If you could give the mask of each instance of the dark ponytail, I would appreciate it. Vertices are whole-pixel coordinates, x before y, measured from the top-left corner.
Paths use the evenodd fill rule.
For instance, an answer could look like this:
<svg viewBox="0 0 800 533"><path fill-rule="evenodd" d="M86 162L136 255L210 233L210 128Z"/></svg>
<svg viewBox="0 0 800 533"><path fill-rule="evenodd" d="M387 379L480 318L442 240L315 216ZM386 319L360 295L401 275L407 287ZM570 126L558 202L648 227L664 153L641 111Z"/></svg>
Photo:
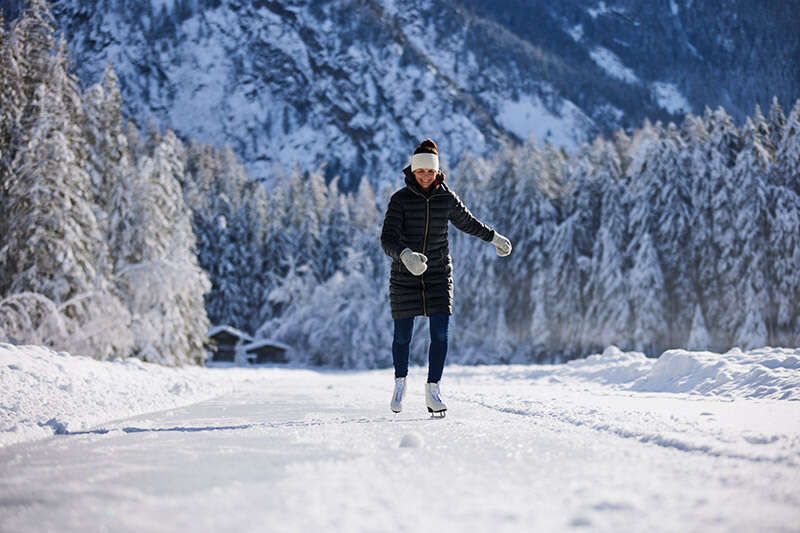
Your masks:
<svg viewBox="0 0 800 533"><path fill-rule="evenodd" d="M435 141L429 138L422 140L416 148L413 153L415 154L426 153L438 155L438 147Z"/></svg>

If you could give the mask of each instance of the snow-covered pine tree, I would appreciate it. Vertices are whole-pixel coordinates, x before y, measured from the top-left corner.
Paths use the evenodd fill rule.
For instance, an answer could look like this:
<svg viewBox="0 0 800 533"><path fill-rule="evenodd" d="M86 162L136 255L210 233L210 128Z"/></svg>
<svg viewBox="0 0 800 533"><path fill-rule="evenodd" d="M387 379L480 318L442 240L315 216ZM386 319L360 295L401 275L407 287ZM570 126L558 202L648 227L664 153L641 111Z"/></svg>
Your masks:
<svg viewBox="0 0 800 533"><path fill-rule="evenodd" d="M773 97L769 112L768 123L770 145L776 150L781 145L782 136L786 121L785 115L777 97Z"/></svg>
<svg viewBox="0 0 800 533"><path fill-rule="evenodd" d="M132 201L129 209L116 215L124 223L129 238L125 239L123 252L118 254L121 262L118 268L123 290L132 315L135 341L134 355L145 360L170 365L189 363L203 363L205 356L204 344L207 338L208 320L203 303L203 295L210 289L207 275L199 266L194 252L195 238L191 225L190 213L184 202L178 177L184 170L184 157L182 144L169 130L156 145L152 156L144 156L138 162L137 172L130 174L131 183L126 184Z"/></svg>
<svg viewBox="0 0 800 533"><path fill-rule="evenodd" d="M24 107L22 77L17 61L18 53L14 50L17 45L11 34L7 33L2 11L0 11L0 75L0 250L4 247L8 230L8 188L10 184L13 160L20 143L21 130L20 125L22 112ZM5 272L5 268L0 258L0 297L5 293L11 276Z"/></svg>
<svg viewBox="0 0 800 533"><path fill-rule="evenodd" d="M670 123L662 134L657 151L651 155L650 171L653 179L651 186L655 188L655 202L650 206L652 217L649 222L664 278L665 287L666 319L669 327L666 347L683 347L689 336L695 298L690 278L691 271L686 260L690 253L686 246L690 235L691 211L691 193L688 175L688 159L684 144L675 125Z"/></svg>
<svg viewBox="0 0 800 533"><path fill-rule="evenodd" d="M384 273L388 276L388 264L382 249L374 243L379 242L382 217L378 207L376 193L369 181L365 179L360 181L355 195L349 198L349 210L351 214L353 233L349 238L353 248L366 254L371 259L366 264L371 267L370 277L374 280L384 280Z"/></svg>
<svg viewBox="0 0 800 533"><path fill-rule="evenodd" d="M301 234L302 249L307 253L313 272L319 281L325 281L324 265L327 260L327 256L333 251L326 245L324 233L327 229L326 222L330 219L335 199L338 194L337 190L330 190L321 171L307 173L304 183L304 198L308 211L314 214L313 218L317 223L317 227L307 234Z"/></svg>
<svg viewBox="0 0 800 533"><path fill-rule="evenodd" d="M664 320L665 311L663 278L656 251L649 233L642 228L639 233L635 234L630 247L633 258L632 267L630 275L630 290L629 294L632 310L632 318L631 327L633 335L633 345L635 349L656 356L663 348L667 330Z"/></svg>
<svg viewBox="0 0 800 533"><path fill-rule="evenodd" d="M461 353L463 362L478 363L489 363L488 355L495 340L494 322L500 305L497 288L494 248L479 240L456 230L449 230L450 250L453 262L454 296L455 313L451 329L460 333L453 335L449 351ZM474 213L479 214L493 212L488 202L494 199L494 193L490 196L485 191L492 190L491 177L499 175L494 166L494 162L475 158L466 158L453 173L459 177L456 191ZM412 349L425 353L426 345L422 343L415 344L412 339ZM422 338L428 334L423 324L414 336ZM462 329L459 324L466 325Z"/></svg>
<svg viewBox="0 0 800 533"><path fill-rule="evenodd" d="M547 285L545 275L548 265L547 244L552 237L556 224L556 211L549 196L545 192L545 184L552 179L547 175L546 152L533 145L521 147L520 174L515 194L507 200L516 205L514 220L509 227L512 241L515 245L515 251L509 258L517 258L510 262L506 260L496 265L507 273L510 288L506 315L513 317L508 322L509 327L513 327L519 344L516 352L528 362L538 360L544 348L550 342L546 322L534 324L534 320L546 320Z"/></svg>
<svg viewBox="0 0 800 533"><path fill-rule="evenodd" d="M568 358L573 358L586 349L589 339L582 337L586 333L585 316L589 305L588 294L592 251L599 227L602 179L595 175L592 158L592 146L584 143L578 151L565 165L564 186L561 197L556 200L560 205L561 217L570 220L569 243L562 242L560 246L570 246L569 255L551 256L551 274L559 276L557 261L569 257L569 269L575 268L569 275L577 286L569 293L571 298L576 298L572 303L558 302L552 298L547 298L561 308L565 305L576 313L572 318L567 330L574 331L574 336L563 337L561 342L571 346L565 346ZM548 316L553 319L558 313L548 312ZM554 239L559 234L557 229ZM563 323L564 315L559 322Z"/></svg>
<svg viewBox="0 0 800 533"><path fill-rule="evenodd" d="M110 63L105 69L102 80L88 89L84 95L84 104L86 117L85 128L88 150L88 171L91 178L95 212L106 236L109 232L107 216L111 203L112 190L115 184L123 179L124 174L131 172L131 158L127 143L127 138L123 130L122 109L122 100L116 75Z"/></svg>
<svg viewBox="0 0 800 533"><path fill-rule="evenodd" d="M713 277L713 264L711 260L714 256L711 199L713 192L713 181L708 178L707 156L710 150L706 126L702 118L689 114L685 118L681 128L684 142L691 201L690 223L691 231L687 242L688 252L687 262L689 279L694 297L702 314L708 303L707 284ZM713 349L720 344L715 341L710 329L707 329L710 344L703 349Z"/></svg>
<svg viewBox="0 0 800 533"><path fill-rule="evenodd" d="M520 352L526 353L529 361L555 361L561 354L555 351L556 339L551 333L548 315L549 311L549 244L553 238L559 216L553 200L564 194L564 155L551 145L547 144L543 147L532 145L528 156L523 156L524 179L527 197L523 209L524 213L519 217L522 223L530 226L523 241L516 243L516 254L526 257L523 262L529 262L522 270L522 274L531 278L529 291L525 295L529 301L526 309L531 309L528 329L521 338ZM526 222L525 217L530 217L531 222ZM519 312L512 308L513 313Z"/></svg>
<svg viewBox="0 0 800 533"><path fill-rule="evenodd" d="M584 337L591 350L600 350L612 344L624 348L630 345L630 314L629 289L624 252L619 246L623 243L614 235L623 230L619 225L626 223L620 207L622 200L616 183L610 182L606 186L603 203L603 219L599 233L595 241L587 297L589 301L586 316Z"/></svg>
<svg viewBox="0 0 800 533"><path fill-rule="evenodd" d="M356 228L365 232L373 232L377 238L379 237L381 220L377 202L375 190L369 182L369 180L361 180L356 191L351 211L353 223Z"/></svg>
<svg viewBox="0 0 800 533"><path fill-rule="evenodd" d="M761 131L749 117L742 130L743 146L737 157L732 175L733 194L728 208L735 214L735 237L730 245L729 256L732 263L730 269L722 272L728 293L733 295L730 306L726 310L725 316L729 324L728 329L734 333L733 343L746 349L764 346L768 342L767 319L769 296L766 277L767 273L767 190L766 177L770 169L771 159L766 131Z"/></svg>
<svg viewBox="0 0 800 533"><path fill-rule="evenodd" d="M800 99L793 109L788 119L784 118L776 99L770 114L773 138L777 140L774 164L770 170L768 193L768 221L769 227L768 258L768 277L771 294L771 309L773 332L770 343L774 345L789 346L800 344L800 195L797 191L797 183L800 179ZM774 134L774 128L782 127L781 134Z"/></svg>
<svg viewBox="0 0 800 533"><path fill-rule="evenodd" d="M533 273L531 288L534 309L531 318L531 327L527 336L529 340L526 347L529 362L540 363L554 363L558 361L556 355L552 350L553 341L551 337L551 332L547 315L547 294L546 269Z"/></svg>
<svg viewBox="0 0 800 533"><path fill-rule="evenodd" d="M791 188L796 194L800 195L800 98L795 103L786 120L784 127L780 136L780 141L776 147L774 176L773 183L780 184Z"/></svg>
<svg viewBox="0 0 800 533"><path fill-rule="evenodd" d="M775 152L777 144L772 141L774 137L771 128L769 120L764 115L761 109L760 105L756 104L753 114L749 118L760 140L761 144L766 151L770 160L774 159Z"/></svg>
<svg viewBox="0 0 800 533"><path fill-rule="evenodd" d="M503 339L496 337L499 330L495 329L492 335L496 346L501 343L511 351L515 350L510 346L524 343L530 328L530 321L533 311L530 295L533 266L541 266L544 261L536 259L542 252L532 241L531 232L536 229L538 200L534 176L541 174L534 146L528 149L505 148L504 153L504 163L497 168L488 179L486 192L492 192L485 197L492 206L484 211L478 211L482 207L469 200L472 211L483 219L491 212L491 224L516 244L514 252L495 268L495 315L492 322L503 321L504 335L511 338ZM508 361L511 355L494 352ZM490 261L497 261L495 253Z"/></svg>
<svg viewBox="0 0 800 533"><path fill-rule="evenodd" d="M284 258L284 262L287 272L278 280L269 294L265 295L270 311L270 315L259 327L256 332L256 337L265 337L278 339L301 350L307 344L307 340L297 323L290 319L292 313L299 313L303 308L308 306L310 295L317 284L308 264L298 264L295 256L289 255ZM300 353L297 362L306 362L303 358L306 354Z"/></svg>
<svg viewBox="0 0 800 533"><path fill-rule="evenodd" d="M776 339L772 342L779 345L791 345L800 343L800 203L800 99L795 103L788 117L783 116L775 99L770 119L774 129L782 125L781 134L773 134L773 138L777 138L774 163L769 176L769 250L770 278Z"/></svg>
<svg viewBox="0 0 800 533"><path fill-rule="evenodd" d="M700 180L700 197L709 201L707 225L711 228L709 247L700 248L700 278L698 282L705 297L705 316L712 338L720 344L715 349L721 349L729 345L734 334L728 313L736 304L737 296L730 291L730 280L735 277L734 241L736 236L735 216L731 208L735 193L733 186L733 167L741 147L740 136L730 117L723 109L712 112L707 109L704 118L708 137L703 149L702 160L696 180Z"/></svg>
<svg viewBox="0 0 800 533"><path fill-rule="evenodd" d="M257 311L263 305L262 296L262 288L265 284L267 267L264 263L264 237L268 211L267 196L261 183L249 182L244 185L242 200L229 222L228 226L230 241L227 249L229 261L224 261L230 270L228 273L232 294L222 293L218 295L221 299L230 301L229 314L232 318L224 323L231 323L248 332L254 331L262 323Z"/></svg>
<svg viewBox="0 0 800 533"><path fill-rule="evenodd" d="M318 256L321 262L320 269L321 279L326 279L333 275L335 271L349 268L346 262L347 249L353 247L353 241L354 233L346 194L336 193L338 176L331 183L330 207L327 211L328 218L324 223L324 229L321 236L322 253Z"/></svg>
<svg viewBox="0 0 800 533"><path fill-rule="evenodd" d="M263 285L259 289L261 293L261 307L258 313L261 324L278 316L285 305L271 298L272 293L280 287L292 264L296 264L296 244L293 236L285 226L288 216L287 211L290 207L288 200L290 194L288 181L283 181L271 190L262 249L262 261L265 271Z"/></svg>
<svg viewBox="0 0 800 533"><path fill-rule="evenodd" d="M627 301L626 264L624 253L627 228L627 211L624 206L621 167L618 153L611 143L594 141L591 152L592 169L601 189L601 204L599 218L600 229L594 240L586 292L587 309L585 314L583 336L590 350L601 350L611 343L624 348L628 343L629 305Z"/></svg>
<svg viewBox="0 0 800 533"><path fill-rule="evenodd" d="M769 323L773 325L773 333L769 344L780 346L795 346L800 340L796 336L800 329L800 198L791 188L773 184L768 187L768 209L769 239L767 244L769 269L767 273L771 295L769 310L771 317Z"/></svg>
<svg viewBox="0 0 800 533"><path fill-rule="evenodd" d="M27 7L13 25L8 39L12 44L12 52L16 57L17 66L22 77L23 101L26 106L32 103L38 87L49 78L49 72L52 62L52 54L56 47L56 42L54 29L55 25L47 0L29 0ZM33 118L28 117L28 126Z"/></svg>
<svg viewBox="0 0 800 533"><path fill-rule="evenodd" d="M303 172L294 168L288 182L288 203L285 210L285 217L278 231L283 232L290 245L291 253L295 254L298 264L307 264L318 280L319 278L318 265L313 264L319 253L321 239L321 228L320 213L315 207L315 203L324 204L322 200L323 194L319 189L319 181L315 179L314 184L316 202L311 196L311 173Z"/></svg>
<svg viewBox="0 0 800 533"><path fill-rule="evenodd" d="M603 168L606 149L603 145L605 141L599 138L592 144L584 144L581 148L572 158L567 179L567 186L570 191L570 211L578 215L578 223L576 227L576 243L581 257L590 258L597 233L599 229L602 201L603 185L608 176L607 169ZM586 283L588 279L588 272L583 272L582 283Z"/></svg>
<svg viewBox="0 0 800 533"><path fill-rule="evenodd" d="M709 333L706 327L701 306L696 303L689 338L686 344L686 348L690 350L694 350L698 351L707 350L711 343Z"/></svg>
<svg viewBox="0 0 800 533"><path fill-rule="evenodd" d="M9 280L8 293L34 293L50 299L71 322L68 338L59 341L60 347L100 358L126 354L130 345L127 313L112 291L108 250L92 210L90 179L85 170L85 140L79 124L81 120L77 82L67 71L66 46L62 40L55 54L37 47L52 44L52 26L47 23L47 13L36 11L41 7L34 1L16 27L25 50L32 54L25 64L25 81L37 85L26 104L25 131L12 163L8 182L7 205L8 222L5 242L0 254Z"/></svg>
<svg viewBox="0 0 800 533"><path fill-rule="evenodd" d="M656 225L655 218L658 214L658 205L664 165L659 163L660 152L664 149L663 130L660 123L653 125L646 121L644 127L635 134L631 146L631 160L628 170L630 182L629 191L630 206L628 224L628 233L630 237L625 253L632 260L629 281L629 296L633 320L632 341L636 349L658 354L666 347L669 328L667 321L664 279L657 250L653 244L652 234Z"/></svg>
<svg viewBox="0 0 800 533"><path fill-rule="evenodd" d="M194 208L193 227L198 239L198 253L200 264L209 274L211 289L206 296L206 308L212 324L227 324L251 333L262 321L258 311L262 305L263 285L270 269L264 264L265 229L267 224L268 210L267 196L263 187L258 183L247 179L244 169L229 147L219 151L196 144L190 144L184 190L185 201Z"/></svg>
<svg viewBox="0 0 800 533"><path fill-rule="evenodd" d="M549 283L547 314L550 323L552 350L558 352L566 359L572 359L582 354L581 332L583 328L581 322L584 315L584 306L581 279L583 269L580 263L583 259L580 255L577 242L577 227L580 222L576 212L557 226L548 245L547 251L550 262L548 275Z"/></svg>

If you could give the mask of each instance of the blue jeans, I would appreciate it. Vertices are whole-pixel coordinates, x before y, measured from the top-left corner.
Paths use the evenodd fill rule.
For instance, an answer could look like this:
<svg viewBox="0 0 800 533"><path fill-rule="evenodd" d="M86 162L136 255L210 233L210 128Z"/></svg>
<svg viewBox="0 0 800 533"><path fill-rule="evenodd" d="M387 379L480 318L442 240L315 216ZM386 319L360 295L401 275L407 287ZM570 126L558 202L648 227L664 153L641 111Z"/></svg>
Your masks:
<svg viewBox="0 0 800 533"><path fill-rule="evenodd" d="M428 383L440 382L447 352L449 315L445 313L436 313L429 316L430 335L431 339L429 350ZM411 317L394 320L394 335L392 347L395 377L405 377L408 372L409 351L415 317Z"/></svg>

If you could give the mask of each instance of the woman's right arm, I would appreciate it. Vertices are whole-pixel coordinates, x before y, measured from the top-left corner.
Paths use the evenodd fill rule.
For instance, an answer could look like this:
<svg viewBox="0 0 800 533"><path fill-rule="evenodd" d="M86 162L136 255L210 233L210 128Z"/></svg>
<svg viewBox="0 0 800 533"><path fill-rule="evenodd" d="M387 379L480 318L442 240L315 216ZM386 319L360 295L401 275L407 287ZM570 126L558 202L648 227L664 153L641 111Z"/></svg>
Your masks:
<svg viewBox="0 0 800 533"><path fill-rule="evenodd" d="M395 260L399 260L403 248L401 245L401 233L403 221L403 211L396 194L391 197L384 219L381 235L381 242L384 252L390 257Z"/></svg>

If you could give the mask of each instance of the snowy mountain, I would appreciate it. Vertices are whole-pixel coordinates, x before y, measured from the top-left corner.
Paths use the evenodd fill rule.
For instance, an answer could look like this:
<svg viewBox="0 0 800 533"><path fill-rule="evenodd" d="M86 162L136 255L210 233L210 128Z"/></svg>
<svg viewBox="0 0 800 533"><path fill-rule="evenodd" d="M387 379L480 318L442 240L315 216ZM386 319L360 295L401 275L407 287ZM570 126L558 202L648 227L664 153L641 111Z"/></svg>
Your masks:
<svg viewBox="0 0 800 533"><path fill-rule="evenodd" d="M116 0L59 0L54 3L55 16L69 41L77 72L85 84L96 83L109 60L117 69L128 114L142 125L150 119L183 135L218 145L228 143L245 162L252 176L263 179L274 175L276 163L308 169L326 163L326 177L341 173L345 188L352 188L364 174L374 183L394 178L415 142L427 134L438 139L451 168L465 152L490 153L504 141L517 142L531 135L569 148L599 132L639 125L644 117L666 120L682 112L723 105L739 120L758 103L766 107L773 94L786 103L796 97L800 83L800 39L794 30L800 14L796 1L755 6L746 1L616 1L576 0L567 2L466 0L370 0L327 2L296 0L246 2L239 0L157 0L133 3ZM3 3L12 18L19 7L17 0Z"/></svg>

